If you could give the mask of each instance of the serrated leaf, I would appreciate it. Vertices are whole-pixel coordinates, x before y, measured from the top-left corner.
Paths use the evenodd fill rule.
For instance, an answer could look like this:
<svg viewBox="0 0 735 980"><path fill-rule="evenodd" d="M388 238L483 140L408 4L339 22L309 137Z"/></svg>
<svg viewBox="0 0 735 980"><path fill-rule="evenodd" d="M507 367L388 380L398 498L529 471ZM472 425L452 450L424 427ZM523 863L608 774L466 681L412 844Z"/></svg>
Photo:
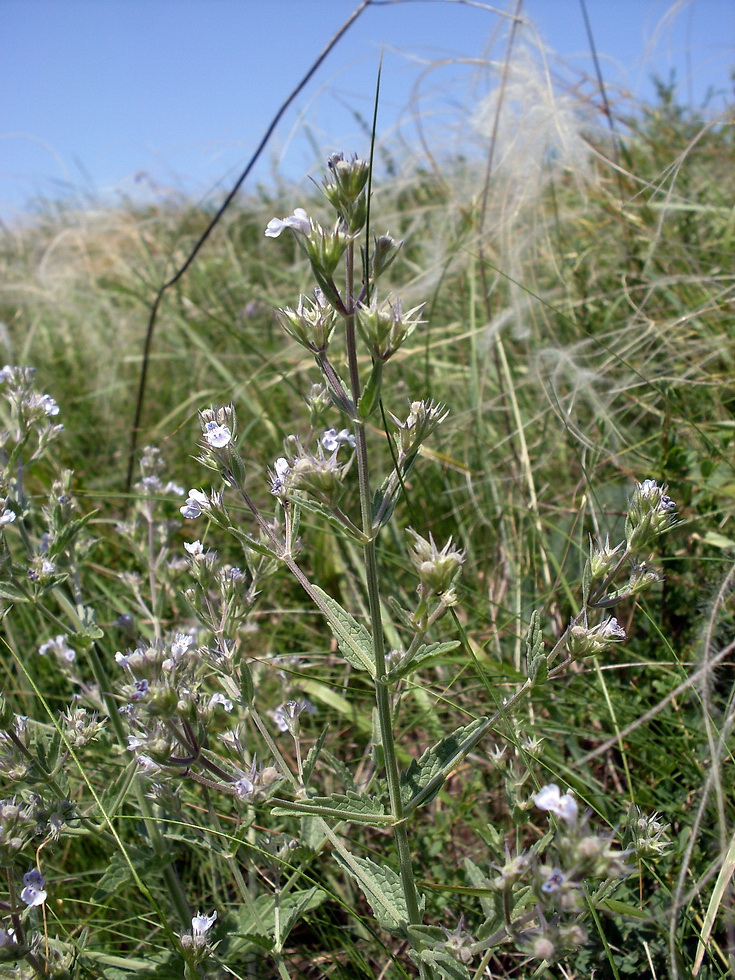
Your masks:
<svg viewBox="0 0 735 980"><path fill-rule="evenodd" d="M400 876L387 865L380 866L371 860L350 854L349 859L343 854L335 853L334 857L341 866L357 881L377 920L382 927L390 931L397 931L406 927L408 919L408 912Z"/></svg>
<svg viewBox="0 0 735 980"><path fill-rule="evenodd" d="M380 827L394 822L393 816L385 811L384 807L377 798L349 790L346 794L336 794L326 797L313 797L305 800L291 801L274 800L275 805L271 812L277 816L288 816L308 814L332 818L374 827Z"/></svg>
<svg viewBox="0 0 735 980"><path fill-rule="evenodd" d="M466 965L458 961L449 952L438 950L423 950L419 956L421 962L432 967L435 973L443 980L471 980L471 975Z"/></svg>
<svg viewBox="0 0 735 980"><path fill-rule="evenodd" d="M341 605L318 586L311 586L320 601L320 608L326 617L343 655L350 665L359 670L366 671L374 678L375 674L372 639L368 630L354 619Z"/></svg>
<svg viewBox="0 0 735 980"><path fill-rule="evenodd" d="M476 864L470 858L465 858L464 864L466 876L468 881L471 886L477 889L485 889L489 892L493 889L490 881ZM495 914L495 904L488 895L478 895L483 910L483 914L487 917Z"/></svg>
<svg viewBox="0 0 735 980"><path fill-rule="evenodd" d="M388 672L388 677L392 679L399 679L422 667L441 659L444 654L451 652L461 646L459 640L428 644L421 644L414 655L409 661L400 662Z"/></svg>
<svg viewBox="0 0 735 980"><path fill-rule="evenodd" d="M401 792L407 811L433 799L450 771L457 763L479 740L488 728L488 719L480 718L448 735L434 746L426 750L420 758L412 762L408 769L401 777Z"/></svg>
<svg viewBox="0 0 735 980"><path fill-rule="evenodd" d="M264 894L255 899L251 904L242 906L233 916L234 922L228 930L229 936L236 936L263 944L267 937L273 938L275 934L275 896ZM279 897L280 939L282 943L299 918L317 907L326 899L326 893L315 886L305 890L293 891Z"/></svg>
<svg viewBox="0 0 735 980"><path fill-rule="evenodd" d="M132 864L140 878L144 879L169 864L170 856L159 855L146 849L127 846L126 856L118 851L112 857L106 870L98 882L92 897L93 902L105 904L109 898L133 880L132 872L128 860Z"/></svg>

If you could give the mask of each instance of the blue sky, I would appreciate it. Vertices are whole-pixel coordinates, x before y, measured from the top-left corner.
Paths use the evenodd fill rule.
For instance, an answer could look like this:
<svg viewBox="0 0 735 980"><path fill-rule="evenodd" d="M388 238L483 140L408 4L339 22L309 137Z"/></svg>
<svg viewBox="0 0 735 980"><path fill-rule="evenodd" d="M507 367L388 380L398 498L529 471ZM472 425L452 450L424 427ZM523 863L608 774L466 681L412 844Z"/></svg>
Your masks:
<svg viewBox="0 0 735 980"><path fill-rule="evenodd" d="M0 0L0 216L7 220L33 196L58 197L69 191L93 198L114 193L172 189L215 198L242 167L281 103L358 0ZM314 143L325 149L365 149L351 109L370 116L379 54L385 48L379 128L386 132L407 121L412 90L428 66L443 59L446 65L424 75L420 108L427 119L447 118L477 97L479 58L503 59L505 20L487 7L506 8L505 0L473 4L440 0L412 0L370 6L334 51L282 123L255 177L266 181L275 168L294 178L315 162ZM735 0L587 0L587 8L607 83L641 98L651 94L650 76L676 70L682 101L701 102L712 87L712 110L720 109L733 86L729 76L735 47ZM522 11L565 67L559 71L560 84L569 85L592 68L579 0L525 0Z"/></svg>

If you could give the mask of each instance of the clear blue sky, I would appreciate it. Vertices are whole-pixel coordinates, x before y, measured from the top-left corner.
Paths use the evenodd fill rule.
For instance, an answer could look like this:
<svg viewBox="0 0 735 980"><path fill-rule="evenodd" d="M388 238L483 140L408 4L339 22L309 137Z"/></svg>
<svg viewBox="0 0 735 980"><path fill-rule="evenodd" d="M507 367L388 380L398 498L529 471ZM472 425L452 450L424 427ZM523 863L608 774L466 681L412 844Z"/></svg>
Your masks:
<svg viewBox="0 0 735 980"><path fill-rule="evenodd" d="M214 196L231 182L253 150L277 108L358 0L0 0L0 217L9 218L33 195L60 196L68 188L93 195L155 186ZM328 150L362 148L349 106L369 117L380 49L385 46L380 128L388 131L400 118L427 63L448 58L455 62L425 78L423 112L445 114L470 102L477 90L475 59L487 56L500 61L504 51L503 19L486 7L512 8L505 0L468 4L447 0L412 0L370 7L333 52L280 127L257 176L264 181L275 164L290 178L301 174L315 159L306 134ZM701 102L710 86L716 92L711 107L720 109L733 84L730 78L735 42L735 0L587 0L587 8L606 80L640 97L651 95L650 75L676 69L682 101ZM541 38L567 64L566 83L592 68L579 0L525 0L521 13L535 24Z"/></svg>

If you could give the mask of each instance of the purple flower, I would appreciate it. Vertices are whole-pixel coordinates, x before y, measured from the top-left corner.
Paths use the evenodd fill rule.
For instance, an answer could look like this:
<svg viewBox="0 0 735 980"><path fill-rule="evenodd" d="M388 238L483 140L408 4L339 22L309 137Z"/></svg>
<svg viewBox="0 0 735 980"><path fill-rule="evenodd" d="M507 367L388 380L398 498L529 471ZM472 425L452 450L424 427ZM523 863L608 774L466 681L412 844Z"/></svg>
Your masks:
<svg viewBox="0 0 735 980"><path fill-rule="evenodd" d="M34 907L42 905L45 901L48 893L44 890L45 880L44 876L36 869L33 869L23 876L24 887L20 896L22 901L29 907Z"/></svg>
<svg viewBox="0 0 735 980"><path fill-rule="evenodd" d="M204 427L204 440L211 446L215 448L222 448L229 444L232 440L232 433L229 427L224 425L220 425L214 421L207 421Z"/></svg>

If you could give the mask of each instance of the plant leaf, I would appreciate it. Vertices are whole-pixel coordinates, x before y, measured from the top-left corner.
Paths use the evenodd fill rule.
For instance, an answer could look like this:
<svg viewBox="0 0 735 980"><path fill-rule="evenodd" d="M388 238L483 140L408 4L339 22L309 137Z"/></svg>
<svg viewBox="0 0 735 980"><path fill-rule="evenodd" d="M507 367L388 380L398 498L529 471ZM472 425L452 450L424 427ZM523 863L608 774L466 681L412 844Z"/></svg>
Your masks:
<svg viewBox="0 0 735 980"><path fill-rule="evenodd" d="M372 640L368 630L354 619L341 605L318 586L311 586L320 601L320 608L326 617L343 655L350 665L361 671L367 671L374 679L375 675Z"/></svg>
<svg viewBox="0 0 735 980"><path fill-rule="evenodd" d="M371 860L350 854L349 859L344 855L335 852L334 857L341 866L358 882L380 925L391 932L404 929L408 920L408 912L400 876L387 865L380 866Z"/></svg>
<svg viewBox="0 0 735 980"><path fill-rule="evenodd" d="M451 652L460 646L459 640L428 644L422 644L417 650L414 656L408 661L400 662L388 672L388 677L392 679L398 679L406 676L416 670L440 659L445 654Z"/></svg>
<svg viewBox="0 0 735 980"><path fill-rule="evenodd" d="M385 809L378 799L367 795L348 790L346 794L336 794L326 797L316 797L295 801L274 800L273 814L278 816L311 814L326 817L330 817L374 827L380 827L394 823L394 818Z"/></svg>
<svg viewBox="0 0 735 980"><path fill-rule="evenodd" d="M418 760L413 760L408 769L401 777L401 790L406 809L411 810L422 804L430 801L440 789L447 775L457 763L479 740L487 730L489 723L487 718L479 718L444 738L434 746L426 750Z"/></svg>

